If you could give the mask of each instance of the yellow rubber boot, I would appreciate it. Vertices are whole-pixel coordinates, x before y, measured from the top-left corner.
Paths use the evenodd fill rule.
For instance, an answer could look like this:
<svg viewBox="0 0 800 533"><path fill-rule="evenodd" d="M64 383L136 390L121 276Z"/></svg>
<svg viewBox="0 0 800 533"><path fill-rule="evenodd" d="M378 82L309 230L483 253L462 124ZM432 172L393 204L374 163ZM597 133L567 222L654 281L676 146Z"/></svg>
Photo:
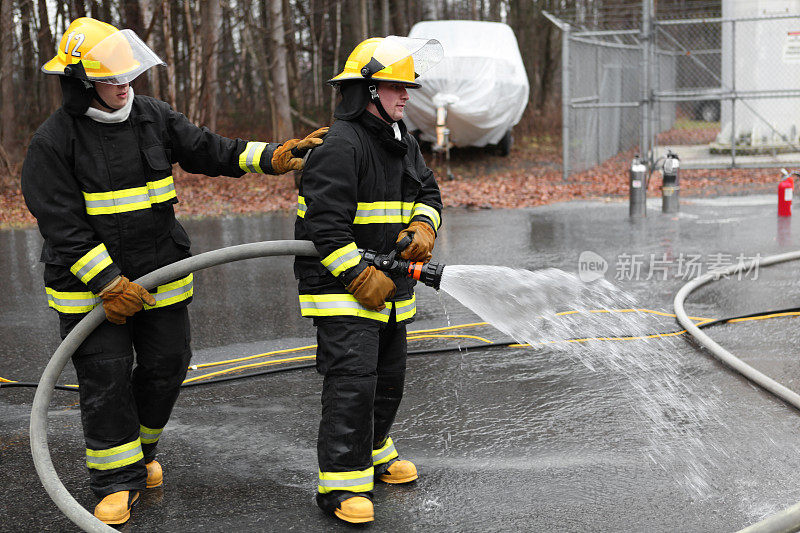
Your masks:
<svg viewBox="0 0 800 533"><path fill-rule="evenodd" d="M112 525L123 524L129 520L131 508L138 499L139 495L138 491L119 491L106 496L97 505L94 512L94 516L104 523Z"/></svg>
<svg viewBox="0 0 800 533"><path fill-rule="evenodd" d="M397 460L390 465L385 473L379 476L379 480L391 484L398 484L407 483L416 480L418 477L418 473L416 467L411 461L405 460Z"/></svg>
<svg viewBox="0 0 800 533"><path fill-rule="evenodd" d="M153 488L161 486L163 483L163 471L161 465L157 461L153 460L145 465L147 470L146 488Z"/></svg>
<svg viewBox="0 0 800 533"><path fill-rule="evenodd" d="M374 510L372 502L368 498L360 496L354 496L341 502L338 508L334 510L335 516L344 521L351 523L364 523L374 521Z"/></svg>

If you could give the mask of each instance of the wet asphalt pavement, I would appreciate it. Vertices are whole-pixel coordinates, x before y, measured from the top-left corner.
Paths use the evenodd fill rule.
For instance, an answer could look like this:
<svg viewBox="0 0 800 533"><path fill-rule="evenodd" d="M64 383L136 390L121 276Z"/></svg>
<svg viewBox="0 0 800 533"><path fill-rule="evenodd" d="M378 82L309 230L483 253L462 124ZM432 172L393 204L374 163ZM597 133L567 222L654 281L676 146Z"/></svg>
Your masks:
<svg viewBox="0 0 800 533"><path fill-rule="evenodd" d="M652 432L635 412L636 399L612 376L575 363L574 359L523 348L478 349L410 358L405 397L393 433L399 452L419 465L421 478L410 486L376 486L374 531L733 531L800 501L800 415L727 369L685 337L662 344L681 361L676 370L709 410L702 425L687 423L659 446L671 452L653 456ZM321 378L307 369L184 390L161 440L159 459L165 467L165 487L146 491L124 531L343 531L349 528L322 514L312 502L317 474L315 452ZM641 307L672 313L673 294L688 280L685 261L709 265L800 249L800 219L778 220L773 196L684 201L680 217L662 215L657 204L651 205L647 220L629 221L626 203L574 202L523 210L446 211L434 258L448 264L490 264L532 269L553 267L577 273L580 252L593 251L609 264L605 277L632 294ZM196 364L314 343L311 322L300 318L290 258L267 258L222 266L195 274L195 299L190 308ZM40 239L35 229L0 231L0 250L4 275L0 280L0 377L36 382L58 342L56 314L47 309L38 261ZM27 426L34 389L1 389L0 400L0 531L71 531L77 528L59 512L41 487L30 457ZM800 301L800 280L796 262L760 269L756 278L724 280L700 289L686 303L689 315L716 317L797 306ZM721 326L707 331L719 343L786 386L800 392L795 319L787 318ZM49 442L56 470L75 498L91 510L97 501L88 489L76 393L56 391L50 407ZM246 242L292 238L293 215L282 213L261 216L185 221L195 253ZM453 300L424 286L418 292L418 317L411 330L474 322L477 317ZM653 332L677 329L671 318L653 317ZM76 383L70 363L59 383ZM488 327L468 333L503 338ZM703 463L699 480L691 462Z"/></svg>

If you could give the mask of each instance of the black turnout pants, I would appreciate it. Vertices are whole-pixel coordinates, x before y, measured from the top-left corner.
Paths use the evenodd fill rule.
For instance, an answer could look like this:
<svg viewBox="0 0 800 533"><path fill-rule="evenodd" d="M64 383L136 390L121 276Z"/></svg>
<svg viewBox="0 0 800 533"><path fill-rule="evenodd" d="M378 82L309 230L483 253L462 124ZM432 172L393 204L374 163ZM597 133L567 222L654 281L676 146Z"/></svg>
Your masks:
<svg viewBox="0 0 800 533"><path fill-rule="evenodd" d="M322 396L322 414L318 437L318 459L320 472L342 472L361 471L372 467L372 451L380 446L388 436L403 395L407 350L406 323L397 324L393 311L389 323L384 323L364 318L334 317L316 318L318 346L317 355L317 371L324 376ZM329 496L337 499L335 493L343 491L335 491Z"/></svg>
<svg viewBox="0 0 800 533"><path fill-rule="evenodd" d="M90 488L99 498L123 490L145 489L146 470L144 465L155 458L158 439L170 416L191 358L189 321L187 306L176 308L155 309L138 312L121 326L105 321L93 331L72 357L78 376L82 422L87 451L87 464L90 475ZM62 338L66 336L84 315L75 317L60 315Z"/></svg>

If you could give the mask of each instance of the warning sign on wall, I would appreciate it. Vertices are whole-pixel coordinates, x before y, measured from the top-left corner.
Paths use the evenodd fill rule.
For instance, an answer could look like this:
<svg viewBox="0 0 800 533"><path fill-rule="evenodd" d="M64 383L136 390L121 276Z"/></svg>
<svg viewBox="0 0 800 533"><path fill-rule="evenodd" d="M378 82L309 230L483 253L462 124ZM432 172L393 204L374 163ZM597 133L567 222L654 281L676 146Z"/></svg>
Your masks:
<svg viewBox="0 0 800 533"><path fill-rule="evenodd" d="M783 61L787 63L800 63L800 31L788 31L783 53Z"/></svg>

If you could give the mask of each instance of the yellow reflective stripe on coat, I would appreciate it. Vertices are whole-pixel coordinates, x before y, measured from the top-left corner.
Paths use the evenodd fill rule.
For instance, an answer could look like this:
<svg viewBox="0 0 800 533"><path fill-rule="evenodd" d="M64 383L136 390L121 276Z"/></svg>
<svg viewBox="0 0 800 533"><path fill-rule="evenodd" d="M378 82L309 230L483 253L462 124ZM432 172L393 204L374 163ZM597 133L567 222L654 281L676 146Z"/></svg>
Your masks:
<svg viewBox="0 0 800 533"><path fill-rule="evenodd" d="M112 260L106 248L105 244L101 243L95 247L83 256L70 267L70 271L86 285L100 272L105 268L112 264Z"/></svg>
<svg viewBox="0 0 800 533"><path fill-rule="evenodd" d="M140 441L145 444L151 444L157 442L164 428L156 429L150 428L140 425Z"/></svg>
<svg viewBox="0 0 800 533"><path fill-rule="evenodd" d="M425 204L419 203L415 203L410 217L412 218L418 215L426 216L433 222L435 230L438 230L441 224L441 218L438 211L432 207Z"/></svg>
<svg viewBox="0 0 800 533"><path fill-rule="evenodd" d="M193 296L193 274L190 274L185 277L177 280L157 287L154 291L150 291L156 301L155 305L151 306L147 304L143 304L144 310L163 307L183 301Z"/></svg>
<svg viewBox="0 0 800 533"><path fill-rule="evenodd" d="M396 321L399 322L413 318L416 312L416 297L414 294L411 299L393 302L396 312Z"/></svg>
<svg viewBox="0 0 800 533"><path fill-rule="evenodd" d="M372 457L373 465L378 465L386 463L393 459L399 457L391 437L388 436L383 446L378 449L372 451Z"/></svg>
<svg viewBox="0 0 800 533"><path fill-rule="evenodd" d="M136 440L113 448L102 450L98 450L86 449L86 462L88 468L100 470L107 470L117 468L131 464L143 459L143 454L140 440L138 437Z"/></svg>
<svg viewBox="0 0 800 533"><path fill-rule="evenodd" d="M239 166L243 171L253 173L263 173L260 164L262 154L267 145L265 142L251 142L253 141L247 143L243 152L239 156Z"/></svg>
<svg viewBox="0 0 800 533"><path fill-rule="evenodd" d="M352 242L336 250L320 261L334 276L337 276L346 270L360 264L361 256L355 243Z"/></svg>
<svg viewBox="0 0 800 533"><path fill-rule="evenodd" d="M318 493L325 494L337 490L349 491L358 493L372 491L374 487L373 479L374 473L374 468L370 467L367 469L359 471L335 472L325 472L319 471L319 478Z"/></svg>
<svg viewBox="0 0 800 533"><path fill-rule="evenodd" d="M94 193L83 192L87 214L92 215L100 215L121 213L139 210L148 209L154 204L161 203L177 197L172 176L154 181L147 182L144 186L119 190Z"/></svg>
<svg viewBox="0 0 800 533"><path fill-rule="evenodd" d="M392 223L397 223L408 224L412 217L412 211L414 204L410 202L394 201L380 201L376 202L359 202L353 222L355 224Z"/></svg>
<svg viewBox="0 0 800 533"><path fill-rule="evenodd" d="M100 298L91 292L67 292L57 291L49 287L45 287L48 301L48 306L62 313L82 313L89 312L101 302Z"/></svg>
<svg viewBox="0 0 800 533"><path fill-rule="evenodd" d="M307 207L304 196L298 196L297 216L301 218L304 218L307 210Z"/></svg>
<svg viewBox="0 0 800 533"><path fill-rule="evenodd" d="M48 300L48 306L62 313L71 314L84 313L88 312L101 303L101 299L91 292L73 292L57 291L50 287L45 287ZM146 309L164 307L187 299L193 296L193 274L170 283L159 286L154 290L150 291L156 300L156 306L142 305Z"/></svg>
<svg viewBox="0 0 800 533"><path fill-rule="evenodd" d="M390 315L392 306L392 302L386 302L386 308L381 311L374 311L367 308L362 305L349 293L341 294L323 294L313 295L301 294L299 297L301 312L301 316L306 317L345 316L353 316L377 320L384 323L388 322Z"/></svg>

